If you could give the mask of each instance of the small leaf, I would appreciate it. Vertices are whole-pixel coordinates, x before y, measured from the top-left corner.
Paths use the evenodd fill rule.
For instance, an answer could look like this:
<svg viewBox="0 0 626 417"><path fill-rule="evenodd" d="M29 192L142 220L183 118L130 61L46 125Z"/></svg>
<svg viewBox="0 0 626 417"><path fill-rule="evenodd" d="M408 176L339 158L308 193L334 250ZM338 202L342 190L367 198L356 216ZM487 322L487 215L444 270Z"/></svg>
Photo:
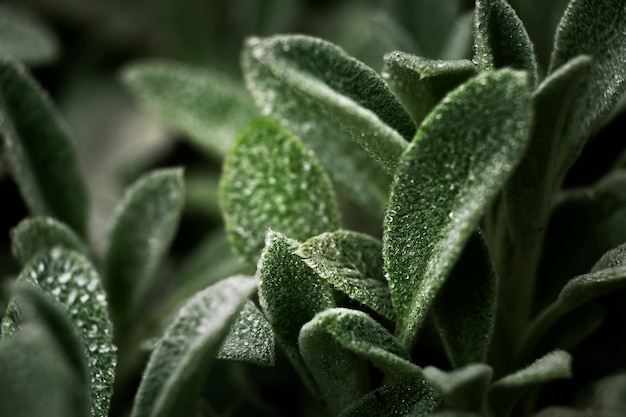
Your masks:
<svg viewBox="0 0 626 417"><path fill-rule="evenodd" d="M571 377L571 357L567 352L559 350L555 350L538 359L526 368L519 370L496 381L491 387L488 394L488 398L495 415L506 417L520 397L531 387L558 379L567 378Z"/></svg>
<svg viewBox="0 0 626 417"><path fill-rule="evenodd" d="M25 63L35 65L49 62L55 59L58 54L58 44L57 39L51 31L40 21L30 14L15 8L4 5L0 8L0 57L12 57Z"/></svg>
<svg viewBox="0 0 626 417"><path fill-rule="evenodd" d="M243 62L247 85L264 115L271 115L312 149L333 180L374 213L381 213L384 208L388 185L388 180L381 169L370 161L368 153L375 158L388 173L393 171L400 155L406 146L406 140L414 135L415 127L409 116L383 80L375 71L349 56L339 48L325 41L303 36L276 36L262 40L255 38L249 41L244 51Z"/></svg>
<svg viewBox="0 0 626 417"><path fill-rule="evenodd" d="M294 254L298 247L298 242L277 232L269 231L266 238L266 246L259 260L259 264L257 273L261 280L259 287L259 300L262 308L273 329L277 341L313 394L318 391L298 350L298 339L301 327L312 319L317 313L335 306L332 291L328 284L320 278L298 257Z"/></svg>
<svg viewBox="0 0 626 417"><path fill-rule="evenodd" d="M129 188L114 212L104 256L104 285L110 297L111 311L116 325L117 337L125 333L128 320L134 321L149 293L156 281L158 268L174 236L182 208L184 191L183 186L182 169L163 169L144 175Z"/></svg>
<svg viewBox="0 0 626 417"><path fill-rule="evenodd" d="M496 313L497 289L497 277L494 265L484 236L478 232L474 232L470 238L461 257L437 297L433 309L435 322L450 360L454 367L458 368L474 362L485 362L493 331Z"/></svg>
<svg viewBox="0 0 626 417"><path fill-rule="evenodd" d="M304 240L315 235L339 228L339 217L330 181L313 155L294 137L270 120L259 120L247 127L239 136L225 160L221 182L221 201L226 222L226 228L235 249L249 265L255 265L263 248L265 235L270 228L299 240Z"/></svg>
<svg viewBox="0 0 626 417"><path fill-rule="evenodd" d="M560 179L578 156L588 138L602 125L626 90L626 4L621 0L610 0L599 2L592 0L571 0L558 27L549 72L554 72L573 58L580 55L589 55L592 59L587 75L579 87L567 119L564 137L561 148L558 173Z"/></svg>
<svg viewBox="0 0 626 417"><path fill-rule="evenodd" d="M392 187L389 206L385 218L383 240L383 255L392 298L398 317L398 335L407 347L412 344L438 292L459 256L465 243L475 228L485 208L504 185L525 151L531 125L530 95L524 74L505 69L481 74L450 93L430 114L422 124L414 140L402 157Z"/></svg>
<svg viewBox="0 0 626 417"><path fill-rule="evenodd" d="M304 259L305 263L337 290L386 318L393 321L395 316L388 287L384 277L381 242L365 234L342 230L322 234L309 239L298 248L296 254Z"/></svg>
<svg viewBox="0 0 626 417"><path fill-rule="evenodd" d="M144 106L167 123L188 135L193 144L212 155L222 156L226 154L238 131L256 117L258 113L244 87L217 72L208 69L167 62L150 61L132 64L123 71L123 80Z"/></svg>
<svg viewBox="0 0 626 417"><path fill-rule="evenodd" d="M429 59L401 52L393 52L385 55L385 67L383 75L409 112L417 124L421 123L436 104L444 98L446 94L477 73L475 65L470 60L445 61Z"/></svg>
<svg viewBox="0 0 626 417"><path fill-rule="evenodd" d="M409 382L399 383L386 385L376 390L359 400L346 410L340 414L340 417L377 417L418 416L427 416L437 408L440 403L440 399L436 393L427 382L418 380Z"/></svg>
<svg viewBox="0 0 626 417"><path fill-rule="evenodd" d="M65 223L73 229L82 237L86 235L88 208L88 197L86 187L79 168L72 141L68 129L46 94L21 64L10 59L0 58L0 133L3 143L2 151L23 197L32 214L53 217Z"/></svg>
<svg viewBox="0 0 626 417"><path fill-rule="evenodd" d="M529 84L533 89L537 83L537 65L534 53L534 49L523 23L506 0L476 0L474 23L474 60L481 71L487 71L495 69L508 67L514 69L527 71L529 77Z"/></svg>
<svg viewBox="0 0 626 417"><path fill-rule="evenodd" d="M249 362L260 365L273 365L275 358L275 341L271 326L265 317L252 301L247 301L242 310L232 326L217 354L217 359L224 359Z"/></svg>
<svg viewBox="0 0 626 417"><path fill-rule="evenodd" d="M62 247L74 250L85 255L88 254L89 250L83 241L66 225L52 218L41 217L29 218L22 221L11 231L12 245L12 251L14 255L23 266L34 256L41 252L47 252L56 247Z"/></svg>
<svg viewBox="0 0 626 417"><path fill-rule="evenodd" d="M492 368L485 364L477 363L468 365L450 372L445 372L434 367L426 367L423 371L426 378L440 395L446 404L457 410L463 410L467 412L475 412L481 414L485 408L487 396L487 391L491 382L493 374Z"/></svg>
<svg viewBox="0 0 626 417"><path fill-rule="evenodd" d="M165 417L177 415L190 415L204 378L230 326L257 285L257 280L244 276L232 276L198 293L187 302L170 325L152 353L138 390L131 417Z"/></svg>

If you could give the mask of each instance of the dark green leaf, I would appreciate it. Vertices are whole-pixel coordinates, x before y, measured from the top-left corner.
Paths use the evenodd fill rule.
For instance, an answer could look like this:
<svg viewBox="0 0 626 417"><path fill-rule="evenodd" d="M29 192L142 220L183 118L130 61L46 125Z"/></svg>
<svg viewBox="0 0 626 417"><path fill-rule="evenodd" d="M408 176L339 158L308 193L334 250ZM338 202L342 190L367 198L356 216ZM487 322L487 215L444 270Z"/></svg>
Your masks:
<svg viewBox="0 0 626 417"><path fill-rule="evenodd" d="M132 417L166 417L178 415L189 415L193 408L203 380L225 337L231 324L257 286L257 280L244 276L235 276L224 280L198 293L186 303L168 328L152 353L141 382L133 408Z"/></svg>
<svg viewBox="0 0 626 417"><path fill-rule="evenodd" d="M86 235L88 208L88 194L78 164L68 129L46 94L22 65L10 59L0 58L0 134L3 143L2 152L20 189L21 194L30 210L33 214L53 217L65 223L77 232L82 238Z"/></svg>
<svg viewBox="0 0 626 417"><path fill-rule="evenodd" d="M321 277L329 282L335 289L344 293L352 299L369 308L389 320L394 320L395 316L388 287L384 277L381 242L365 234L343 230L321 234L306 241L298 248L297 255L303 258L306 264L310 267Z"/></svg>
<svg viewBox="0 0 626 417"><path fill-rule="evenodd" d="M51 31L40 21L25 11L2 5L0 8L0 57L12 57L28 64L39 64L48 62L56 58L58 51L57 39Z"/></svg>
<svg viewBox="0 0 626 417"><path fill-rule="evenodd" d="M590 135L596 131L610 114L626 89L626 5L623 0L609 0L601 2L593 0L571 0L558 27L549 72L554 72L573 58L580 55L589 55L592 59L587 75L579 87L568 116L561 148L558 169L559 179L576 159Z"/></svg>
<svg viewBox="0 0 626 417"><path fill-rule="evenodd" d="M263 246L266 232L270 228L299 240L304 240L315 235L339 228L339 220L331 183L312 153L305 148L300 142L271 120L259 120L247 127L239 136L225 160L221 183L221 199L228 234L235 249L249 265L255 265Z"/></svg>
<svg viewBox="0 0 626 417"><path fill-rule="evenodd" d="M434 413L427 415L430 417L483 417L482 415L473 413L472 412L453 410L445 410L447 411L443 411Z"/></svg>
<svg viewBox="0 0 626 417"><path fill-rule="evenodd" d="M533 46L522 22L506 0L476 0L474 23L474 60L482 72L507 67L528 72L530 85L533 89L537 83L537 64L535 59Z"/></svg>
<svg viewBox="0 0 626 417"><path fill-rule="evenodd" d="M89 250L83 241L66 225L52 218L38 217L26 219L19 223L11 232L13 254L23 266L34 256L41 252L47 252L55 247L63 247L74 250L83 254L88 254Z"/></svg>
<svg viewBox="0 0 626 417"><path fill-rule="evenodd" d="M184 132L195 145L212 155L222 156L226 154L238 131L256 117L258 113L243 86L216 71L180 64L154 61L150 62L136 63L125 69L123 76L125 82L144 105L153 113L169 124Z"/></svg>
<svg viewBox="0 0 626 417"><path fill-rule="evenodd" d="M385 55L385 67L383 75L409 112L416 123L420 124L432 109L446 94L477 73L475 65L470 60L446 61L433 60L401 52L395 52Z"/></svg>
<svg viewBox="0 0 626 417"><path fill-rule="evenodd" d="M562 407L550 407L540 411L540 412L534 415L534 417L589 417L589 413L585 411L581 411L570 408Z"/></svg>
<svg viewBox="0 0 626 417"><path fill-rule="evenodd" d="M486 404L487 392L493 376L493 371L491 367L485 364L479 363L475 363L458 369L451 372L445 372L433 367L426 367L423 371L426 378L439 393L446 404L457 410L463 410L470 412L483 413Z"/></svg>
<svg viewBox="0 0 626 417"><path fill-rule="evenodd" d="M531 125L530 96L525 74L505 69L481 74L450 93L431 113L422 124L413 142L403 155L395 177L384 225L383 252L392 298L398 317L398 334L405 345L411 345L436 296L487 206L505 183L525 151Z"/></svg>

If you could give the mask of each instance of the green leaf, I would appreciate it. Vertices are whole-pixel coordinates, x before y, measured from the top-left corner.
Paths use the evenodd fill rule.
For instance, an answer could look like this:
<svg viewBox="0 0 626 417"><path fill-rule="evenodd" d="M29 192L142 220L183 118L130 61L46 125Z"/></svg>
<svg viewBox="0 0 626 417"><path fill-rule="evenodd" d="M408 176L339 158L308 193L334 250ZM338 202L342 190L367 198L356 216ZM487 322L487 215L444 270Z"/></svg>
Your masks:
<svg viewBox="0 0 626 417"><path fill-rule="evenodd" d="M446 61L429 59L401 52L393 52L385 55L385 67L383 75L407 109L417 124L421 123L431 110L439 102L453 89L477 73L475 65L469 60Z"/></svg>
<svg viewBox="0 0 626 417"><path fill-rule="evenodd" d="M298 249L296 254L304 259L305 263L337 290L384 317L393 321L395 316L388 287L384 277L381 242L367 235L355 232L340 230L340 231L325 233L305 241Z"/></svg>
<svg viewBox="0 0 626 417"><path fill-rule="evenodd" d="M394 417L401 416L405 417L414 416L427 416L438 407L440 400L437 394L426 381L413 381L386 385L365 396L349 408L340 414L340 417Z"/></svg>
<svg viewBox="0 0 626 417"><path fill-rule="evenodd" d="M132 417L165 417L177 415L190 415L205 376L223 340L226 336L231 324L257 286L256 280L246 276L232 276L198 293L187 302L167 329L151 355L137 393L132 412Z"/></svg>
<svg viewBox="0 0 626 417"><path fill-rule="evenodd" d="M504 417L508 416L512 408L522 395L532 387L558 379L567 378L571 377L571 357L567 352L560 350L555 350L538 359L533 363L527 367L504 377L493 383L488 394L488 398L495 415Z"/></svg>
<svg viewBox="0 0 626 417"><path fill-rule="evenodd" d="M587 75L579 87L567 120L564 137L561 148L558 173L560 179L578 156L588 138L602 125L626 90L626 4L621 0L608 0L601 3L593 0L571 0L558 27L549 72L554 72L573 58L580 55L589 55L592 59Z"/></svg>
<svg viewBox="0 0 626 417"><path fill-rule="evenodd" d="M508 67L514 69L527 71L531 88L535 87L537 83L537 65L534 53L534 49L523 23L506 0L477 0L474 19L474 60L481 72L495 69Z"/></svg>
<svg viewBox="0 0 626 417"><path fill-rule="evenodd" d="M12 252L19 262L24 265L33 257L41 252L47 252L56 247L62 247L74 250L85 255L88 255L89 250L84 242L66 225L52 218L40 217L23 219L11 232L12 244Z"/></svg>
<svg viewBox="0 0 626 417"><path fill-rule="evenodd" d="M123 71L123 80L143 105L154 114L176 128L188 135L191 142L211 155L224 156L231 145L238 131L256 117L258 113L243 86L220 73L209 69L174 63L154 61L133 63Z"/></svg>
<svg viewBox="0 0 626 417"><path fill-rule="evenodd" d="M589 417L589 413L586 411L581 411L570 408L562 407L549 407L542 410L538 413L533 416L536 417Z"/></svg>
<svg viewBox="0 0 626 417"><path fill-rule="evenodd" d="M472 412L453 410L445 410L447 411L443 411L434 413L427 415L430 417L483 417L482 415L473 413Z"/></svg>
<svg viewBox="0 0 626 417"><path fill-rule="evenodd" d="M0 58L0 134L3 143L2 151L23 197L32 214L53 217L65 223L77 232L81 237L85 237L86 233L88 210L88 196L85 184L80 172L73 145L68 129L47 95L21 64L10 59Z"/></svg>
<svg viewBox="0 0 626 417"><path fill-rule="evenodd" d="M433 307L434 318L448 356L453 366L457 368L467 365L473 362L486 362L487 353L490 343L495 321L497 296L497 276L487 243L482 233L474 232L470 238L458 262L452 271L450 276L441 289Z"/></svg>
<svg viewBox="0 0 626 417"><path fill-rule="evenodd" d="M315 235L339 228L339 217L330 181L312 153L305 148L300 142L273 121L264 119L252 123L239 135L224 162L220 194L228 234L235 249L249 265L255 265L263 248L265 235L270 228L299 240L304 240Z"/></svg>
<svg viewBox="0 0 626 417"><path fill-rule="evenodd" d="M380 168L371 162L368 153L375 158L388 173L393 171L400 155L406 146L406 139L412 137L415 130L412 120L381 77L370 68L350 57L338 47L318 39L302 36L276 36L262 40L255 37L249 41L244 51L243 62L247 85L264 115L271 115L312 149L333 180L374 213L379 213L383 211L388 189L388 178Z"/></svg>
<svg viewBox="0 0 626 417"><path fill-rule="evenodd" d="M275 358L275 341L273 332L270 324L265 317L252 301L248 301L236 319L218 352L217 359L224 359L249 362L260 365L273 365Z"/></svg>
<svg viewBox="0 0 626 417"><path fill-rule="evenodd" d="M594 383L591 387L589 397L585 399L586 408L593 411L597 415L602 416L623 415L626 411L626 374L622 373L608 376Z"/></svg>
<svg viewBox="0 0 626 417"><path fill-rule="evenodd" d="M531 125L530 96L525 74L505 69L481 74L453 91L436 107L422 124L414 140L402 157L392 187L389 206L385 218L383 240L383 256L393 302L398 316L398 333L403 343L408 346L412 344L436 296L487 206L505 183L525 151Z"/></svg>
<svg viewBox="0 0 626 417"><path fill-rule="evenodd" d="M488 388L491 383L493 372L491 367L482 363L474 363L447 373L435 367L426 367L423 371L426 378L439 393L446 404L455 409L482 414L485 409Z"/></svg>
<svg viewBox="0 0 626 417"><path fill-rule="evenodd" d="M135 314L139 314L152 288L156 283L157 270L174 236L182 209L184 195L182 169L163 169L146 174L135 182L126 192L113 215L104 256L104 285L110 297L111 310L119 337L125 333L128 322L136 320Z"/></svg>
<svg viewBox="0 0 626 417"><path fill-rule="evenodd" d="M301 327L312 319L317 313L335 306L332 290L325 281L318 276L294 253L298 248L298 242L279 233L270 230L267 234L265 248L259 260L259 264L257 273L261 280L259 287L259 300L262 308L273 329L277 342L285 352L287 356L311 391L314 395L317 391L298 349L298 339Z"/></svg>
<svg viewBox="0 0 626 417"><path fill-rule="evenodd" d="M50 62L56 58L58 54L58 46L57 39L51 31L40 21L30 14L22 10L4 5L0 6L0 57L12 57L25 63L35 65Z"/></svg>

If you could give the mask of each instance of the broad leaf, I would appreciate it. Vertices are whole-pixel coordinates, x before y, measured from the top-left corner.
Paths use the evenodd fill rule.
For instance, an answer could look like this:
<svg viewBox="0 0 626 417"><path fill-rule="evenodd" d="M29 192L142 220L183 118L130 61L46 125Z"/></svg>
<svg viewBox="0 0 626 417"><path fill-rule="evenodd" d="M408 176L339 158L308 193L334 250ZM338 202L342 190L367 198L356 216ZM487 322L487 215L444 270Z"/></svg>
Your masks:
<svg viewBox="0 0 626 417"><path fill-rule="evenodd" d="M85 184L80 172L73 145L68 129L46 94L21 64L10 59L0 58L0 134L3 144L2 151L22 195L32 214L54 217L74 229L82 238L86 235L88 208L88 197Z"/></svg>
<svg viewBox="0 0 626 417"><path fill-rule="evenodd" d="M385 55L385 67L383 75L409 112L417 124L421 123L435 105L453 89L477 73L476 66L469 60L446 61L434 60L400 52L395 52Z"/></svg>
<svg viewBox="0 0 626 417"><path fill-rule="evenodd" d="M592 0L573 0L569 4L558 27L549 72L554 72L573 58L583 54L591 56L592 60L587 75L579 87L567 119L564 137L560 151L558 173L560 179L578 156L589 136L596 131L610 114L626 89L626 4L621 0L610 0L599 2Z"/></svg>
<svg viewBox="0 0 626 417"><path fill-rule="evenodd" d="M298 242L277 232L269 231L266 238L266 246L260 258L257 273L261 280L259 287L259 301L264 312L274 331L277 342L282 348L311 391L315 394L317 390L298 349L298 339L301 327L308 322L318 313L335 306L332 290L329 285L318 276L294 253L298 247Z"/></svg>
<svg viewBox="0 0 626 417"><path fill-rule="evenodd" d="M243 55L244 72L247 84L257 104L265 115L271 115L312 149L333 180L374 213L382 213L387 194L388 180L382 170L371 161L367 154L372 155L387 172L393 172L398 159L415 130L413 122L384 81L375 71L349 56L339 48L325 41L303 36L276 36L262 40L255 38L249 41Z"/></svg>
<svg viewBox="0 0 626 417"><path fill-rule="evenodd" d="M231 324L257 286L257 280L244 276L235 276L224 280L198 293L185 304L168 328L152 353L138 390L131 417L167 417L177 415L191 415L204 378L228 331Z"/></svg>
<svg viewBox="0 0 626 417"><path fill-rule="evenodd" d="M404 345L411 345L438 293L488 204L506 182L525 151L531 125L530 96L525 74L505 69L481 74L453 91L436 107L422 124L414 140L402 157L392 187L389 206L385 217L383 241L383 254L393 302L398 316L398 333Z"/></svg>
<svg viewBox="0 0 626 417"><path fill-rule="evenodd" d="M19 9L2 5L0 8L0 57L12 57L28 64L39 64L48 62L56 58L58 51L57 39L51 31L40 21L33 16Z"/></svg>
<svg viewBox="0 0 626 417"><path fill-rule="evenodd" d="M613 415L617 416L626 413L626 374L622 372L601 379L593 384L591 388L587 390L588 395L584 402L587 410L593 410L596 415L609 417Z"/></svg>
<svg viewBox="0 0 626 417"><path fill-rule="evenodd" d="M52 218L40 217L28 218L19 223L11 232L13 254L23 266L34 256L41 252L47 252L56 247L63 247L74 250L83 254L88 254L89 251L85 243L66 225Z"/></svg>
<svg viewBox="0 0 626 417"><path fill-rule="evenodd" d="M458 369L451 372L445 372L433 367L426 367L423 371L425 377L438 392L445 403L456 410L463 410L470 412L482 413L485 408L487 396L487 392L493 376L493 371L491 367L482 363L475 363Z"/></svg>
<svg viewBox="0 0 626 417"><path fill-rule="evenodd" d="M225 160L221 182L221 201L226 222L226 228L235 249L249 265L255 265L263 248L265 235L268 229L273 229L301 241L315 235L340 228L338 214L330 181L314 156L300 142L271 120L259 120L247 127L239 136Z"/></svg>
<svg viewBox="0 0 626 417"><path fill-rule="evenodd" d="M325 233L305 241L298 249L296 253L321 277L327 281L337 290L389 320L394 320L395 316L388 287L384 277L381 242L365 234L342 230L334 232Z"/></svg>
<svg viewBox="0 0 626 417"><path fill-rule="evenodd" d="M226 154L238 131L256 117L258 113L244 87L224 75L212 70L185 65L165 62L151 61L133 64L124 70L123 79L144 106L167 123L188 135L193 144L212 155L222 156Z"/></svg>
<svg viewBox="0 0 626 417"><path fill-rule="evenodd" d="M530 77L529 82L533 89L537 83L537 66L532 43L527 33L523 23L506 0L477 0L474 19L474 60L482 72L505 67L526 71Z"/></svg>

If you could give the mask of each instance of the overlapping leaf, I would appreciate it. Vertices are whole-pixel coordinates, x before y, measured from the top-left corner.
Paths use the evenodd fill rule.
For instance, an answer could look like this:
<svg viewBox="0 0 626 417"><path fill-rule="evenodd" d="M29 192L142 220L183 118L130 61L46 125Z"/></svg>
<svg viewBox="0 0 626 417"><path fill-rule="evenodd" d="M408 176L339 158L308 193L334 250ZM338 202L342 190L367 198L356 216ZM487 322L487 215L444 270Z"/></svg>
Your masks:
<svg viewBox="0 0 626 417"><path fill-rule="evenodd" d="M0 8L0 57L12 57L28 64L39 64L48 62L56 58L58 51L57 37L43 23L25 11L3 5Z"/></svg>
<svg viewBox="0 0 626 417"><path fill-rule="evenodd" d="M463 410L469 412L483 413L486 404L487 392L493 376L493 371L491 367L483 363L474 363L450 372L445 372L433 367L426 367L423 371L426 378L439 393L446 404L456 410Z"/></svg>

